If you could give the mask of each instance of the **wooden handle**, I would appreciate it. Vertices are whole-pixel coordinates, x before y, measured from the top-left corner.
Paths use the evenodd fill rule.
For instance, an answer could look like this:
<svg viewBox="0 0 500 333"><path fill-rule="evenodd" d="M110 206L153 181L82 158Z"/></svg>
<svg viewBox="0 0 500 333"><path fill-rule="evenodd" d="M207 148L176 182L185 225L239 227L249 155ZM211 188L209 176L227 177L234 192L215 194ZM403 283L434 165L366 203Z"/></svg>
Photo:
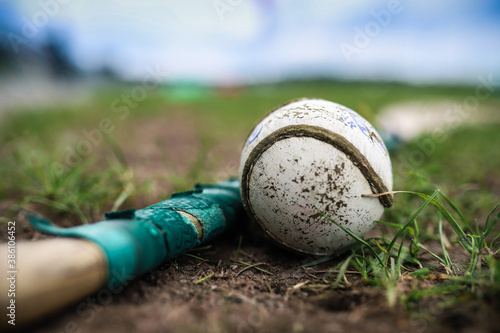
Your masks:
<svg viewBox="0 0 500 333"><path fill-rule="evenodd" d="M10 283L7 272L12 270L7 268L7 244L0 245L0 270L2 274L0 281L0 302L1 314L0 327L13 327L8 324L9 317L5 315L6 308L10 305L11 299L15 299L15 319L16 327L23 325L75 302L95 292L105 284L108 277L108 271L106 259L101 249L95 244L86 240L74 238L57 238L31 242L19 242L16 246L15 291L15 297L9 297Z"/></svg>

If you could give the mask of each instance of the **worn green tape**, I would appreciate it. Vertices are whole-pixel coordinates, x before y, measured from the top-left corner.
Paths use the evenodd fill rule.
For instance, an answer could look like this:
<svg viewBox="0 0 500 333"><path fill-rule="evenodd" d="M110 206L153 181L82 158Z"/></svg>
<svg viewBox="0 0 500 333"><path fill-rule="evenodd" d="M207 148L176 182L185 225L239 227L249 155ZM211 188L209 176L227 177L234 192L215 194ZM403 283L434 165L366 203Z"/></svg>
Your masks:
<svg viewBox="0 0 500 333"><path fill-rule="evenodd" d="M100 246L106 256L109 268L108 271L108 281L112 277L119 278L119 284L134 277L144 273L159 264L166 255L166 248L162 233L155 225L145 221L120 219L83 225L71 228L61 228L54 225L49 221L37 215L29 214L28 218L32 226L40 232L61 236L83 238L91 241Z"/></svg>
<svg viewBox="0 0 500 333"><path fill-rule="evenodd" d="M193 248L199 245L198 234L192 223L172 208L165 209L160 206L155 205L155 207L150 207L135 211L135 219L143 221L148 221L154 224L158 229L162 231L163 240L167 251L164 259L167 260L172 259L188 249Z"/></svg>
<svg viewBox="0 0 500 333"><path fill-rule="evenodd" d="M106 220L91 224L83 225L71 228L60 228L36 214L28 213L28 219L34 228L41 232L55 235L82 238L89 240L100 246L106 256L109 268L108 283L113 278L115 284L118 276L121 283L131 278L147 272L165 261L173 258L186 251L214 238L243 220L243 211L238 180L231 180L217 184L205 186L197 185L194 190L175 194L169 199L143 209L106 213ZM198 221L202 228L202 235L199 235L193 222L178 212L184 212L191 215Z"/></svg>

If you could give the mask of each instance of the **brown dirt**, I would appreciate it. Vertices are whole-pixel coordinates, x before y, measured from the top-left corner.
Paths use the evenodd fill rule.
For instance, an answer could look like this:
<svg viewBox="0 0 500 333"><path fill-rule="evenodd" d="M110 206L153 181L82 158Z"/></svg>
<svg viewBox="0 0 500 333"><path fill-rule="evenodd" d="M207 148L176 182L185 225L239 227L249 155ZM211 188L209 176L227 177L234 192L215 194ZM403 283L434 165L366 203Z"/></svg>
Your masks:
<svg viewBox="0 0 500 333"><path fill-rule="evenodd" d="M204 260L184 255L128 283L123 290L105 299L98 293L29 328L33 332L285 332L420 332L498 332L491 319L500 309L498 300L491 298L492 307L485 309L475 300L444 310L437 306L440 297L416 304L416 309L427 309L425 316L417 316L399 304L389 307L384 290L368 285L357 273L346 274L347 286L335 289L330 287L337 274L328 272L337 264L337 260L307 268L299 267L316 258L305 258L285 251L272 245L250 226L212 242L210 249L192 252ZM181 115L166 118L141 120L137 131L128 132L129 144L122 145L126 156L139 179L164 172L165 164L157 154L158 149L152 145L159 140L168 148L169 160L174 161L167 172L177 172L193 161L200 145L196 132L198 124L193 120ZM214 142L208 154L211 159L237 160L239 155L239 143ZM229 167L223 167L219 164L213 168L213 176L223 178L228 174L237 172L237 163L228 163ZM405 275L398 286L399 290L409 290L414 284L430 283ZM20 218L18 234L25 238L41 238L40 234L31 231ZM238 260L269 271L272 275L236 264ZM435 266L436 283L440 283L439 274L444 273L443 267ZM172 186L164 182L157 195L171 190ZM237 253L240 234L243 238L241 250ZM1 203L0 209L6 210L10 203ZM150 142L138 146L132 142ZM199 283L200 278L212 276ZM56 220L57 216L48 216Z"/></svg>
<svg viewBox="0 0 500 333"><path fill-rule="evenodd" d="M240 252L236 255L239 233L229 235L213 243L210 249L191 253L207 260L203 261L184 255L129 283L121 292L112 295L112 299L100 298L98 293L33 327L33 332L62 332L68 327L76 327L74 332L279 332L405 332L495 332L490 315L474 301L444 311L437 306L437 300L427 301L419 306L429 309L429 316L421 318L408 314L399 304L392 308L388 306L384 292L377 288L368 286L357 274L346 274L350 286L334 290L327 279L336 277L325 273L336 264L336 260L309 268L299 267L314 258L300 257L272 245L254 233L246 232ZM235 264L238 259L269 271L271 275ZM400 290L421 282L409 276L401 280ZM211 274L214 276L196 284L198 280ZM498 301L492 300L499 311Z"/></svg>

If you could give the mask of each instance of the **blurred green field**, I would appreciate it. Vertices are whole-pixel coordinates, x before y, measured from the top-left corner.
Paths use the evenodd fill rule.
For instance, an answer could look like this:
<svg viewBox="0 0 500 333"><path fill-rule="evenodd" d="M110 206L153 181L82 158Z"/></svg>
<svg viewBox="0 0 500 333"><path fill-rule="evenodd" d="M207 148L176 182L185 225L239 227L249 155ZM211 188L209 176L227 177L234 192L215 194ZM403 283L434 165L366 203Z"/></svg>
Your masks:
<svg viewBox="0 0 500 333"><path fill-rule="evenodd" d="M168 122L170 114L195 119L195 128L189 128L185 131L195 131L204 148L198 154L203 154L217 144L243 142L254 124L271 109L291 99L302 97L318 97L337 102L353 109L376 124L376 113L389 104L405 101L428 101L450 100L460 103L468 96L474 96L474 87L411 86L393 83L381 84L357 82L326 82L302 82L254 86L228 91L188 86L172 87L159 87L124 112L116 109L127 104L120 101L123 95L130 94L136 85L114 85L96 90L91 101L80 105L11 110L3 117L0 127L0 176L3 181L0 190L0 199L26 204L33 198L38 201L51 200L53 205L72 213L76 209L83 218L90 202L99 209L110 206L123 191L128 180L122 178L127 156L122 156L121 147L130 145L127 139L129 131L141 132L141 128L134 125L143 120L159 119ZM418 140L395 151L392 156L397 190L407 187L404 171L413 171L453 194L473 183L475 199L463 199L476 210L488 202L498 201L498 187L500 156L495 148L500 146L500 134L498 123L487 126L460 128L453 131L443 143L437 144L430 155L414 164L408 162L411 153L421 149ZM83 132L98 129L102 118L109 119L114 129L101 144L66 174L60 178L53 168L56 162L63 163L68 153L65 148L87 138ZM213 171L205 165L206 161L199 161L192 171L202 181L213 180ZM193 178L184 179L177 177L175 190L192 187ZM498 92L480 104L498 107L500 96ZM154 145L154 142L135 142L135 149Z"/></svg>
<svg viewBox="0 0 500 333"><path fill-rule="evenodd" d="M131 109L131 114L135 117L149 117L178 110L200 118L214 132L221 136L236 135L241 136L240 131L247 131L256 123L259 118L273 108L289 100L304 97L316 97L334 101L353 109L370 120L384 106L395 102L411 100L430 100L453 99L459 101L470 94L474 94L474 87L411 86L400 84L385 84L346 82L326 82L304 82L250 86L233 93L218 92L209 88L189 87L160 87L150 92L146 98L138 103L137 107ZM78 123L78 127L92 126L101 117L111 114L112 103L124 94L129 94L135 85L122 85L118 87L111 85L103 89L99 89L90 103L76 107L43 107L28 109L12 110L11 117L2 120L3 143L11 134L16 136L26 133L33 137L40 135L46 140L54 139L60 131ZM500 97L498 92L495 97Z"/></svg>

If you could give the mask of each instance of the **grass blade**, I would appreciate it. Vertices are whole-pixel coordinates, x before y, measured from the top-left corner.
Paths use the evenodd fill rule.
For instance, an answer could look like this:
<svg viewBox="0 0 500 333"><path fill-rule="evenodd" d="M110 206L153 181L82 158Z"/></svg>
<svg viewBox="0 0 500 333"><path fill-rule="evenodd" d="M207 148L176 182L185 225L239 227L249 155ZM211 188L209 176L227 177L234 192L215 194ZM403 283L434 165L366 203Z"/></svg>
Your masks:
<svg viewBox="0 0 500 333"><path fill-rule="evenodd" d="M353 256L354 255L350 255L349 257L344 260L339 269L339 272L337 276L333 285L334 288L338 287L342 278L345 274L345 272L346 272L351 260L352 260Z"/></svg>
<svg viewBox="0 0 500 333"><path fill-rule="evenodd" d="M346 228L342 226L338 223L332 219L323 212L320 213L327 218L330 221L336 225L352 237L358 242L364 245L370 250L380 263L384 268L386 266L372 246L370 245L364 240L353 233L353 232Z"/></svg>
<svg viewBox="0 0 500 333"><path fill-rule="evenodd" d="M481 243L483 243L485 238L491 233L498 222L500 218L500 210L490 223L490 221L491 217L500 205L500 203L497 203L493 209L488 215L484 226L483 231L481 234Z"/></svg>
<svg viewBox="0 0 500 333"><path fill-rule="evenodd" d="M443 254L443 258L445 262L445 265L456 275L458 274L457 273L449 255L446 249L444 240L444 236L442 228L442 217L440 214L439 219L438 225L439 235L440 241Z"/></svg>
<svg viewBox="0 0 500 333"><path fill-rule="evenodd" d="M388 222L382 221L373 221L378 224L384 225L398 229L401 229L403 226L401 224Z"/></svg>
<svg viewBox="0 0 500 333"><path fill-rule="evenodd" d="M410 225L429 203L431 203L438 194L439 194L440 190L436 190L431 196L426 196L428 197L427 199L420 207L410 218L406 224L397 232L395 236L392 240L387 249L388 252L391 252L394 245L405 229ZM419 195L419 196L423 195L423 194L415 192L407 192L405 193L410 193ZM389 257L387 255L384 259L384 262L388 262L387 261Z"/></svg>
<svg viewBox="0 0 500 333"><path fill-rule="evenodd" d="M465 218L461 212L453 202L443 193L441 193L442 196L445 200L450 206L457 214L465 227L467 228L469 232L472 232L472 229L469 223Z"/></svg>
<svg viewBox="0 0 500 333"><path fill-rule="evenodd" d="M214 273L211 274L206 276L202 278L195 282L195 284L198 284L214 276Z"/></svg>

